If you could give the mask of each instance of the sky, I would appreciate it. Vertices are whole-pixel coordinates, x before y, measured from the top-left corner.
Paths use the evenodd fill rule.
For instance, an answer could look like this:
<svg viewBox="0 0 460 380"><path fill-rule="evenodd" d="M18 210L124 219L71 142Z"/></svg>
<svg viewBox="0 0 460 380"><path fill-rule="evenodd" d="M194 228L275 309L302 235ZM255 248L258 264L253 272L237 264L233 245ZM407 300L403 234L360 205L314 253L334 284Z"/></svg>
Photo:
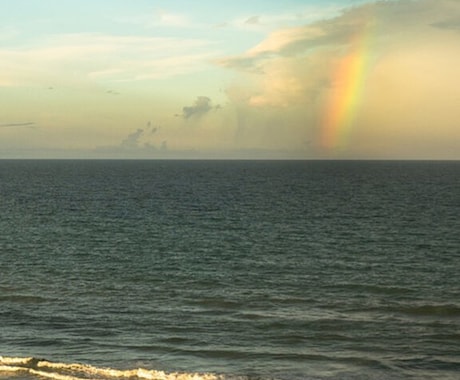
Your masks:
<svg viewBox="0 0 460 380"><path fill-rule="evenodd" d="M353 159L460 159L460 0L393 0L377 1L327 0L234 0L230 2L171 0L0 0L0 158L74 158Z"/></svg>

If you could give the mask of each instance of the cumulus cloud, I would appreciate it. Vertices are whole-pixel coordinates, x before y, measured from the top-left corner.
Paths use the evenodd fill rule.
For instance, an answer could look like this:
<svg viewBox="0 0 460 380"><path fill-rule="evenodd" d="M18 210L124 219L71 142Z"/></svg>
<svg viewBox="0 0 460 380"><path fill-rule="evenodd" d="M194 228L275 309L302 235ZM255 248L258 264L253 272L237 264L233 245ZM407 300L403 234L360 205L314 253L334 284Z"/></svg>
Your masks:
<svg viewBox="0 0 460 380"><path fill-rule="evenodd" d="M151 121L148 121L145 128L139 128L135 131L131 133L125 138L120 142L120 147L124 149L137 149L142 148L155 149L153 142L149 140L150 136L154 134L158 131L159 127L154 126Z"/></svg>
<svg viewBox="0 0 460 380"><path fill-rule="evenodd" d="M262 130L274 140L280 141L284 135L290 135L292 145L297 141L311 141L307 148L316 156L332 154L323 143L321 135L325 119L335 112L334 103L339 99L353 99L353 115L347 115L349 125L337 125L337 133L346 131L348 135L343 139L342 154L357 157L389 154L402 157L449 156L460 150L460 131L457 120L460 97L460 89L458 27L460 18L460 2L453 0L421 0L417 1L390 1L370 3L351 8L334 18L318 21L304 26L277 30L256 46L241 55L221 59L217 64L240 73L239 78L226 92L239 115L238 134L242 135L242 125L247 134L249 128ZM278 131L274 128L268 130L267 123L255 109L271 114L270 120L278 120ZM449 149L449 153L439 151L443 141ZM353 63L355 67L354 73L348 69Z"/></svg>
<svg viewBox="0 0 460 380"><path fill-rule="evenodd" d="M131 133L121 142L120 146L123 148L131 149L135 149L139 147L139 141L143 134L144 134L144 130L139 128L135 132Z"/></svg>
<svg viewBox="0 0 460 380"><path fill-rule="evenodd" d="M458 29L460 24L460 16L451 16L459 13L460 4L453 0L420 0L415 2L380 2L367 4L345 11L341 16L331 19L320 21L301 27L288 28L275 31L259 44L241 55L222 59L217 62L222 66L239 70L261 68L279 58L310 57L322 53L325 61L330 61L332 57L328 53L334 52L338 55L346 53L352 47L358 35L369 32L369 49L382 47L386 42L390 43L395 39L403 41L409 39L421 42L426 35L416 35L424 30L428 32L431 27Z"/></svg>
<svg viewBox="0 0 460 380"><path fill-rule="evenodd" d="M210 111L214 109L215 110L220 108L219 104L218 106L213 106L210 98L205 96L198 96L195 101L193 105L183 107L182 114L178 115L186 119L194 118L198 118L204 115Z"/></svg>
<svg viewBox="0 0 460 380"><path fill-rule="evenodd" d="M130 157L133 156L147 157L153 154L154 155L160 151L163 153L167 151L167 144L166 140L163 140L158 147L152 137L161 127L154 126L151 121L148 121L145 128L139 128L127 135L118 145L100 146L96 148L96 152L111 155L126 155Z"/></svg>

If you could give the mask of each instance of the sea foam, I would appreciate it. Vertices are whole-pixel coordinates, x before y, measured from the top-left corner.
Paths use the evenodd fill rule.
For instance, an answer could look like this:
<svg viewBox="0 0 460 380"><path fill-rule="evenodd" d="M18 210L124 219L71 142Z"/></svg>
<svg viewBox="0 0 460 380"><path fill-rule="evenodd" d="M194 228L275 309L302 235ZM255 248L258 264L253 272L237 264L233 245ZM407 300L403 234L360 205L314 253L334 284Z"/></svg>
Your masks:
<svg viewBox="0 0 460 380"><path fill-rule="evenodd" d="M30 357L8 357L0 356L0 374L5 373L26 373L32 376L61 380L86 380L91 379L98 380L121 379L125 378L134 379L169 380L224 380L225 376L209 373L185 373L173 372L169 373L162 371L142 368L123 370L105 367L99 367L76 363L64 363L56 362Z"/></svg>

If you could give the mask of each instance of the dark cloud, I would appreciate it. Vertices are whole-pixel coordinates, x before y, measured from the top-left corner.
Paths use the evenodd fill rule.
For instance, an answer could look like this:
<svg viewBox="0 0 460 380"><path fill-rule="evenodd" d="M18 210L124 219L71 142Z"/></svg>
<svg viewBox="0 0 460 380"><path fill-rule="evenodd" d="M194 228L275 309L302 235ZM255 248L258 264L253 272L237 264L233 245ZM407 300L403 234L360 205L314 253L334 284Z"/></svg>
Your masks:
<svg viewBox="0 0 460 380"><path fill-rule="evenodd" d="M135 149L139 147L139 141L143 134L144 134L144 130L139 128L134 132L128 135L120 144L122 148Z"/></svg>
<svg viewBox="0 0 460 380"><path fill-rule="evenodd" d="M154 126L151 121L148 121L147 124L146 128L146 132L151 135L155 134L160 128L161 127Z"/></svg>
<svg viewBox="0 0 460 380"><path fill-rule="evenodd" d="M182 110L182 114L177 115L175 116L180 116L186 119L194 118L198 118L204 115L210 111L214 109L219 109L220 107L219 105L215 106L212 106L212 102L210 98L205 96L198 96L193 105L191 106L185 106Z"/></svg>
<svg viewBox="0 0 460 380"><path fill-rule="evenodd" d="M444 29L459 30L460 32L460 18L453 18L449 19L437 22L432 24L432 26L437 28Z"/></svg>
<svg viewBox="0 0 460 380"><path fill-rule="evenodd" d="M127 135L118 145L98 146L93 151L100 157L109 157L144 158L165 157L170 155L166 140L155 142L152 136L161 130L161 126L154 126L152 122L149 120L144 128L139 128Z"/></svg>
<svg viewBox="0 0 460 380"><path fill-rule="evenodd" d="M31 128L35 127L36 122L13 122L11 123L0 123L0 127L27 127Z"/></svg>
<svg viewBox="0 0 460 380"><path fill-rule="evenodd" d="M166 141L162 142L159 148L157 146L152 140L152 135L156 134L162 127L154 126L152 122L148 121L146 124L145 128L139 128L133 132L129 133L118 145L108 146L100 146L96 148L96 151L104 154L120 154L129 156L129 157L138 155L147 157L160 151L164 152L167 150Z"/></svg>
<svg viewBox="0 0 460 380"><path fill-rule="evenodd" d="M135 131L131 133L120 143L120 147L124 149L148 149L152 150L155 149L155 146L148 142L141 144L141 141L144 137L144 140L158 131L160 127L154 126L152 122L148 121L146 125L145 129L139 128Z"/></svg>

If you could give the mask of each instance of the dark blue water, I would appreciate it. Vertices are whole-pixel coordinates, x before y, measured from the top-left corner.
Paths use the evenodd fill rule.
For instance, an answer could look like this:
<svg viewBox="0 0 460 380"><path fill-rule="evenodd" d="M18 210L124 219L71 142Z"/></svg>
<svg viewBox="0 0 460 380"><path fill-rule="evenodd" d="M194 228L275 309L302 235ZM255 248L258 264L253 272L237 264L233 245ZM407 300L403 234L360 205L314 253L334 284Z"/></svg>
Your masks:
<svg viewBox="0 0 460 380"><path fill-rule="evenodd" d="M45 377L70 379L153 378L187 379L204 377L272 379L457 379L460 371L460 162L260 161L14 161L0 161L0 356L0 378L28 379Z"/></svg>

